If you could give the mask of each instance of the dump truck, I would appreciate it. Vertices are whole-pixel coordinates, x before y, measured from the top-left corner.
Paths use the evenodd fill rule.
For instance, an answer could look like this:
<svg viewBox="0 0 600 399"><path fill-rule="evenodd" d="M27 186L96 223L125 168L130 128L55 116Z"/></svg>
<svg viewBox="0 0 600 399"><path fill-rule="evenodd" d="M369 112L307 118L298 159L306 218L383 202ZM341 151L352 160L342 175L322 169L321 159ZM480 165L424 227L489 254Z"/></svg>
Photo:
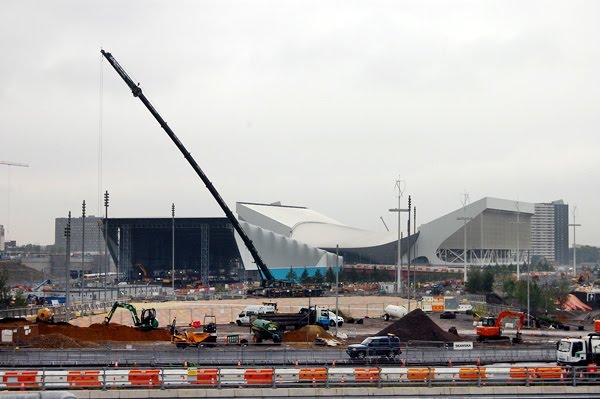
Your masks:
<svg viewBox="0 0 600 399"><path fill-rule="evenodd" d="M276 323L282 332L290 327L294 329L298 329L308 325L320 325L323 329L328 330L330 326L329 310L325 307L316 306L318 307L302 308L299 313L276 313L260 316L264 319Z"/></svg>
<svg viewBox="0 0 600 399"><path fill-rule="evenodd" d="M212 346L217 342L217 330L216 317L212 315L205 315L204 319L204 323L202 327L202 332L190 330L190 329L180 332L176 329L176 317L172 323L170 329L172 336L171 342L179 348L196 347L201 345Z"/></svg>

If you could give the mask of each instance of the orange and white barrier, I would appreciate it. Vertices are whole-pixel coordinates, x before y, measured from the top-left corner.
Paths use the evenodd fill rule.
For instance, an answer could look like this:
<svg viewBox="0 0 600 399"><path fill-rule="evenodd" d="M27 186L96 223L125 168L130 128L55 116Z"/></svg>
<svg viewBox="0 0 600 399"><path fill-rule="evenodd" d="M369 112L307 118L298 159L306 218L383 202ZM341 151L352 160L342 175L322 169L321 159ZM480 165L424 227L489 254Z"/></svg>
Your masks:
<svg viewBox="0 0 600 399"><path fill-rule="evenodd" d="M117 388L147 388L196 387L212 388L248 386L343 386L347 384L376 385L408 384L429 385L449 384L476 385L482 383L524 385L539 383L560 383L567 379L567 369L558 366L538 367L420 367L339 367L271 368L230 368L128 369L76 370L0 370L0 390L84 389Z"/></svg>

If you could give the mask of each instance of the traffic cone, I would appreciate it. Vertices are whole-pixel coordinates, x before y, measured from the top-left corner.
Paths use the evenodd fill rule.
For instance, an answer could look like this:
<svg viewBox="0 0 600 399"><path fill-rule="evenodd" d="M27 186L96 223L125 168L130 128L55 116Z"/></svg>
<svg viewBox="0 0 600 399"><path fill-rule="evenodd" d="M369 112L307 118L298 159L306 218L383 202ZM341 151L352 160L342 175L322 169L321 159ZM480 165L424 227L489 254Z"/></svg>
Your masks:
<svg viewBox="0 0 600 399"><path fill-rule="evenodd" d="M118 359L115 359L114 368L118 368L119 367L118 364Z"/></svg>
<svg viewBox="0 0 600 399"><path fill-rule="evenodd" d="M452 357L449 357L448 364L449 367L452 367Z"/></svg>
<svg viewBox="0 0 600 399"><path fill-rule="evenodd" d="M341 384L344 384L344 374L341 374Z"/></svg>
<svg viewBox="0 0 600 399"><path fill-rule="evenodd" d="M237 367L240 368L241 366L241 361L242 360L238 359Z"/></svg>
<svg viewBox="0 0 600 399"><path fill-rule="evenodd" d="M187 368L188 368L188 362L186 358L184 361L184 367Z"/></svg>
<svg viewBox="0 0 600 399"><path fill-rule="evenodd" d="M402 367L406 367L406 358L402 358Z"/></svg>
<svg viewBox="0 0 600 399"><path fill-rule="evenodd" d="M477 356L476 366L477 364L478 368L481 364L480 360L480 356Z"/></svg>
<svg viewBox="0 0 600 399"><path fill-rule="evenodd" d="M298 360L296 357L295 366L297 369L298 367Z"/></svg>
<svg viewBox="0 0 600 399"><path fill-rule="evenodd" d="M335 359L333 359L331 367L335 368L336 366L336 364Z"/></svg>

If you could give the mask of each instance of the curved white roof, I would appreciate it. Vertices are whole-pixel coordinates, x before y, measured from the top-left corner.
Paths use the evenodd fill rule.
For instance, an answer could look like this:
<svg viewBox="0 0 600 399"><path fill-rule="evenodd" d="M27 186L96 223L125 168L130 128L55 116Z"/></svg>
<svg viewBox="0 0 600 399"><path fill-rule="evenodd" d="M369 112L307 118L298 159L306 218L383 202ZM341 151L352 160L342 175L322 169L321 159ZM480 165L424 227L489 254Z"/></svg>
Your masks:
<svg viewBox="0 0 600 399"><path fill-rule="evenodd" d="M397 232L374 232L351 227L305 207L285 206L278 204L237 203L236 210L240 219L251 224L274 232L304 243L321 248L333 248L337 245L343 248L362 248L383 245L397 240Z"/></svg>

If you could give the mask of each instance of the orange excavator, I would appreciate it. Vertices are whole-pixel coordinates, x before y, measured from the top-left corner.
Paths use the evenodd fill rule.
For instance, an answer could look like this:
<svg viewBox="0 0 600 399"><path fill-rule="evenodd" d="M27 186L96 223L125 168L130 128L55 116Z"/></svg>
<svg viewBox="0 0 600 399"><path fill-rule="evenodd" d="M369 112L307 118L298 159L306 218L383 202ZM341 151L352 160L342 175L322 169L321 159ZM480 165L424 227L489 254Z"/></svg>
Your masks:
<svg viewBox="0 0 600 399"><path fill-rule="evenodd" d="M514 343L522 343L521 332L524 324L525 314L521 312L509 311L503 311L496 317L485 317L481 319L481 325L476 327L476 332L479 342L490 341L507 340L510 338L502 335L502 321L506 318L517 318L517 332L515 338L511 341Z"/></svg>

